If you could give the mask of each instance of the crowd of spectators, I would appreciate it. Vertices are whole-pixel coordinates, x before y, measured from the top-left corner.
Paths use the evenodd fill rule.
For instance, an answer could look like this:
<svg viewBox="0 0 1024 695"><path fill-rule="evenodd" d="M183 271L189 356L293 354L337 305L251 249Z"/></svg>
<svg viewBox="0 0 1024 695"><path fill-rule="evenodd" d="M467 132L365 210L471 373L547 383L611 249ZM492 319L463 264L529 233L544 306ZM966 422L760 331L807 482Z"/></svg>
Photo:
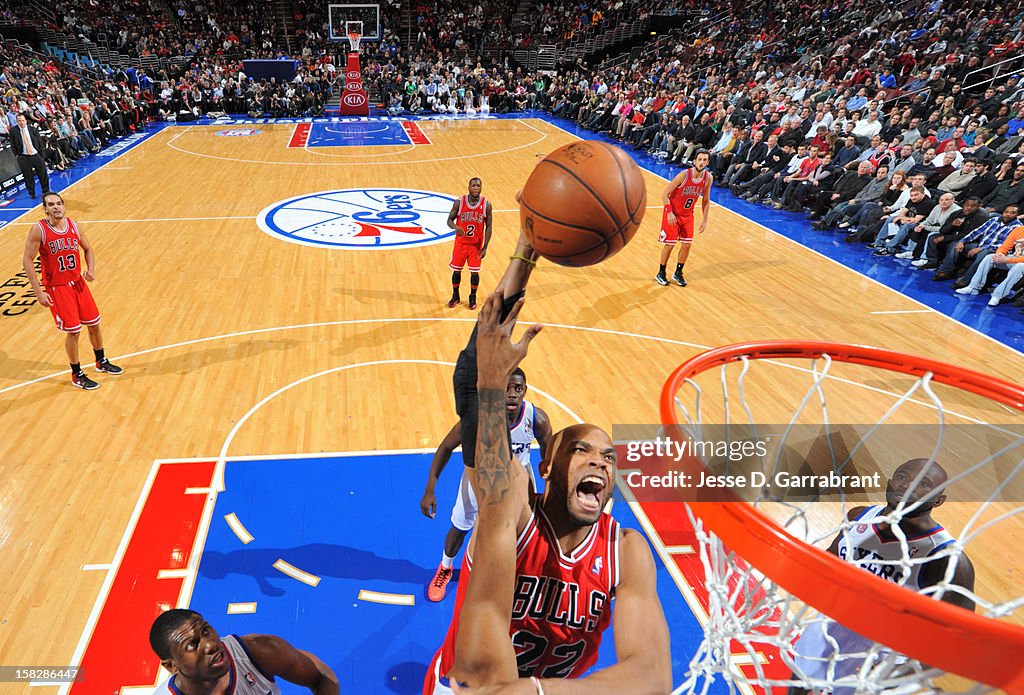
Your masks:
<svg viewBox="0 0 1024 695"><path fill-rule="evenodd" d="M709 150L716 184L747 200L805 216L823 234L837 229L848 243L864 242L875 257L905 260L908 273L931 269L935 282L951 281L959 295L974 295L999 282L988 303L992 306L1009 297L1024 274L1024 229L1018 229L1024 204L1024 88L1017 73L1024 66L1014 61L994 80L994 63L1019 53L1024 35L1024 10L987 1L966 5L927 0L909 0L897 6L873 3L851 7L827 0L798 2L782 0L731 13L700 32L692 32L614 70L601 72L579 65L546 79L536 105L676 165L685 167L698 149Z"/></svg>
<svg viewBox="0 0 1024 695"><path fill-rule="evenodd" d="M56 63L24 50L0 45L0 110L0 139L9 140L11 128L16 127L17 115L22 114L39 132L44 144L40 151L50 171L63 171L73 167L78 161L99 151L118 138L143 128L151 116L153 105L137 88L134 92L126 83L100 82L72 75Z"/></svg>

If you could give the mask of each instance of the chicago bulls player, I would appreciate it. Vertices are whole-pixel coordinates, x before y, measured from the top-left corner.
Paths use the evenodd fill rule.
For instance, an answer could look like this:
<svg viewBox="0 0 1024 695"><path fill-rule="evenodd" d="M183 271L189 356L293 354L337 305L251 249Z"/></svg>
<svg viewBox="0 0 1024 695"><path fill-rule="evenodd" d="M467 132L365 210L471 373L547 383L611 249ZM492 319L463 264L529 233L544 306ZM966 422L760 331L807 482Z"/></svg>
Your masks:
<svg viewBox="0 0 1024 695"><path fill-rule="evenodd" d="M46 217L32 226L27 239L23 255L23 268L41 305L50 308L58 329L66 334L65 346L71 368L73 385L86 390L96 389L100 386L83 372L79 359L79 334L83 325L87 326L94 351L96 371L114 375L122 374L124 369L111 363L105 356L102 336L99 325L100 315L87 283L94 280L95 256L92 248L78 224L65 215L65 203L59 194L50 192L43 195L43 206ZM39 255L45 289L40 285L34 269L34 259ZM80 250L85 252L86 269L82 272Z"/></svg>
<svg viewBox="0 0 1024 695"><path fill-rule="evenodd" d="M701 202L703 215L699 230L700 234L704 232L707 226L711 206L710 193L712 182L712 175L707 169L709 154L706 150L700 149L694 155L692 168L682 170L676 175L663 192L664 213L659 241L664 245L661 254L659 271L655 278L660 285L667 286L669 282L666 276L666 266L670 258L673 244L679 244L678 262L672 280L681 287L685 287L687 283L683 276L683 268L690 251L694 230L694 209L699 198Z"/></svg>
<svg viewBox="0 0 1024 695"><path fill-rule="evenodd" d="M547 483L544 494L530 499L526 471L511 459L505 410L505 384L541 327L530 327L519 343L511 343L511 332L524 301L520 298L503 319L503 285L487 299L478 319L475 346L477 360L478 426L474 484L479 503L479 519L464 560L453 619L444 643L429 666L424 685L424 695L439 695L459 691L531 695L545 692L543 682L551 692L665 693L672 689L668 631L656 590L655 568L649 548L641 534L623 529L603 510L613 490L617 456L610 437L595 425L579 424L556 433L540 467ZM616 600L614 636L618 663L586 678L580 678L595 662L603 630L612 622L611 600Z"/></svg>
<svg viewBox="0 0 1024 695"><path fill-rule="evenodd" d="M453 293L447 307L453 308L460 303L460 287L463 267L468 264L471 275L471 289L469 297L469 309L476 309L476 294L479 282L479 272L482 260L486 254L492 231L492 210L490 202L481 196L482 182L480 178L476 177L469 180L468 194L455 201L447 221L448 226L457 232L449 268L453 269L452 282Z"/></svg>

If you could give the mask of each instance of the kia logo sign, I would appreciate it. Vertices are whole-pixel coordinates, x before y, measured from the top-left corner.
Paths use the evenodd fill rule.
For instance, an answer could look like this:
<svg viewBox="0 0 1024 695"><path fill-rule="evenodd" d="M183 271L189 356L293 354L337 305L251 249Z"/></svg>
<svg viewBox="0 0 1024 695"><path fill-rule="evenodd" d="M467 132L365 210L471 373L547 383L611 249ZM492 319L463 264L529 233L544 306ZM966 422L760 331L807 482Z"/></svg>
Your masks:
<svg viewBox="0 0 1024 695"><path fill-rule="evenodd" d="M352 107L356 107L365 105L367 101L365 95L358 93L350 93L343 96L343 101L346 106Z"/></svg>
<svg viewBox="0 0 1024 695"><path fill-rule="evenodd" d="M345 87L345 91L349 91L358 92L364 91L363 83L359 82L348 82Z"/></svg>
<svg viewBox="0 0 1024 695"><path fill-rule="evenodd" d="M350 80L361 81L361 73L358 71L348 71L346 74L346 79Z"/></svg>

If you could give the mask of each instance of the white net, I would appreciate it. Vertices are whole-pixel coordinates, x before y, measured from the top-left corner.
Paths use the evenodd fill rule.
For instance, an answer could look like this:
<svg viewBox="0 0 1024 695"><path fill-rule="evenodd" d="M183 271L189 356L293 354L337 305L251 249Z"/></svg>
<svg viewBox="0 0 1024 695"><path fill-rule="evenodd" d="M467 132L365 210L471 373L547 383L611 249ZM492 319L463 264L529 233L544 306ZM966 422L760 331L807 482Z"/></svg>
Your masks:
<svg viewBox="0 0 1024 695"><path fill-rule="evenodd" d="M345 24L345 31L350 47L350 52L359 53L360 42L363 35L362 21L347 21Z"/></svg>
<svg viewBox="0 0 1024 695"><path fill-rule="evenodd" d="M937 382L931 371L915 376L834 360L826 353L815 359L785 360L742 359L689 377L675 395L676 421L690 441L764 442L766 446L742 460L700 457L708 473L750 476L760 472L765 483L734 486L737 503L699 496L687 505L705 574L708 613L703 644L691 660L689 676L674 693L705 693L723 678L730 690L784 692L788 688L837 693L988 692L995 681L1012 691L1024 685L1024 665L985 662L987 653L963 654L963 665L942 653L944 634L955 634L958 620L972 620L971 610L994 624L1002 639L1024 645L1024 571L1016 550L1024 539L1024 415L975 393ZM798 541L823 549L856 567L840 568L855 587L869 573L901 587L901 597L913 591L936 601L936 628L912 636L916 658L909 657L891 646L907 638L900 619L881 626L870 617L880 609L865 592L863 601L831 598L832 579L796 596L765 575L780 559L775 549L743 559L709 530L701 515L705 502L750 505ZM857 626L873 626L876 639L869 639L818 609L821 605L844 614ZM840 476L867 480L876 475L882 487L833 484ZM1006 673L1016 671L1016 687L1008 686ZM798 479L810 482L796 489L785 482ZM931 655L945 667L929 666Z"/></svg>

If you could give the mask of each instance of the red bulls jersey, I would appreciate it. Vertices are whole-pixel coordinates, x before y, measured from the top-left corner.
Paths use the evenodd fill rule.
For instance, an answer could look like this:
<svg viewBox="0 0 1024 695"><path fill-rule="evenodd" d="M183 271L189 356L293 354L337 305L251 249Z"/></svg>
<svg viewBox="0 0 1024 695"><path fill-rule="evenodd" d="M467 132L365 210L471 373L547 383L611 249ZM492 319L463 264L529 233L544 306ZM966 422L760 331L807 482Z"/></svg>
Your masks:
<svg viewBox="0 0 1024 695"><path fill-rule="evenodd" d="M694 176L694 168L689 168L681 184L672 191L669 196L669 201L673 214L677 216L693 216L697 201L703 197L708 179L708 173L706 169L702 170L699 175Z"/></svg>
<svg viewBox="0 0 1024 695"><path fill-rule="evenodd" d="M528 524L520 535L517 546L516 579L509 632L516 652L520 677L559 678L578 678L596 663L603 631L610 625L612 613L611 601L619 580L618 553L619 525L609 514L603 513L586 538L570 555L563 554L551 526L540 507L538 497ZM472 568L472 560L467 553L463 561L453 617L446 638L431 667L440 676L445 676L453 666L455 641L460 613Z"/></svg>
<svg viewBox="0 0 1024 695"><path fill-rule="evenodd" d="M50 287L66 285L81 278L80 239L77 226L70 218L65 218L66 226L64 232L55 228L44 218L38 222L43 234L39 250L44 287Z"/></svg>
<svg viewBox="0 0 1024 695"><path fill-rule="evenodd" d="M457 237L458 241L478 246L483 245L486 222L487 199L481 195L476 205L470 205L468 196L461 196L458 215L455 224L466 232L465 237Z"/></svg>

